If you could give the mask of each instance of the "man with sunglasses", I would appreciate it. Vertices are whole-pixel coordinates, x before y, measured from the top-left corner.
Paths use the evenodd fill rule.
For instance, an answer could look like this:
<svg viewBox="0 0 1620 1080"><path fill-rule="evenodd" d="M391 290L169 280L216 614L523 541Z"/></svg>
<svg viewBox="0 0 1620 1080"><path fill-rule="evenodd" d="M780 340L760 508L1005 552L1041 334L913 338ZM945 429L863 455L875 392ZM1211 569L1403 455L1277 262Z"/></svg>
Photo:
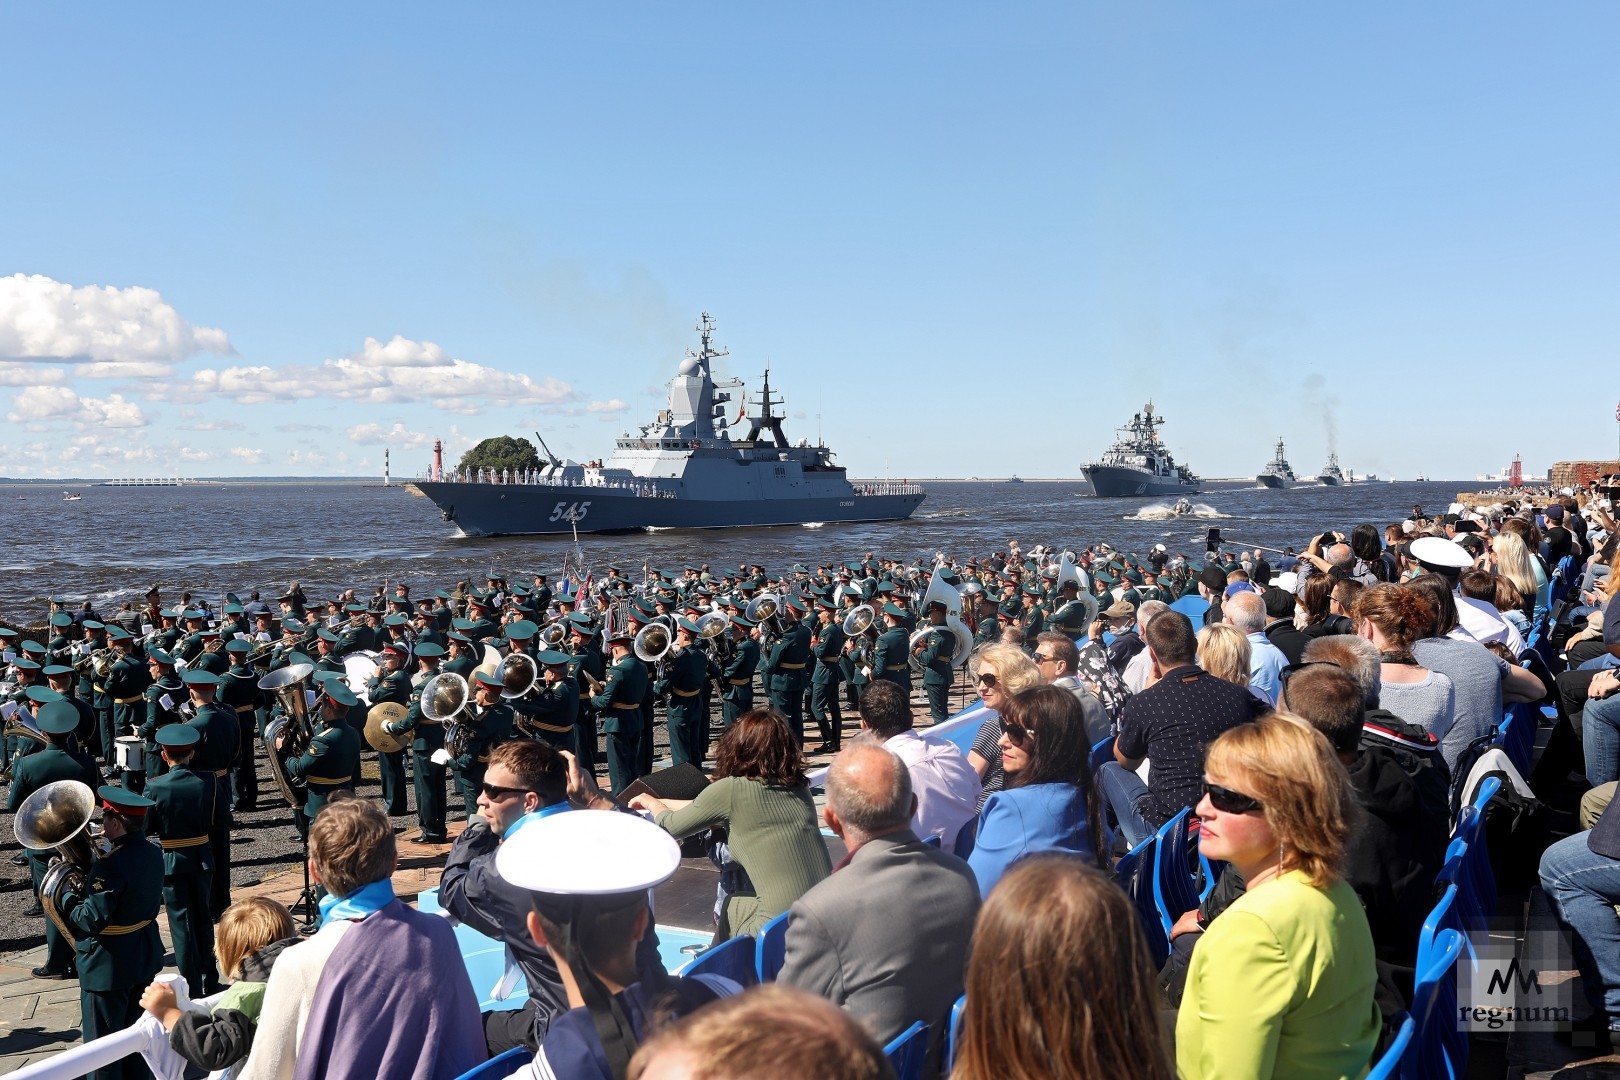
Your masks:
<svg viewBox="0 0 1620 1080"><path fill-rule="evenodd" d="M1091 746L1113 734L1113 722L1105 706L1081 684L1078 678L1079 652L1071 638L1059 631L1045 631L1036 637L1033 658L1043 683L1068 690L1081 705L1086 739Z"/></svg>

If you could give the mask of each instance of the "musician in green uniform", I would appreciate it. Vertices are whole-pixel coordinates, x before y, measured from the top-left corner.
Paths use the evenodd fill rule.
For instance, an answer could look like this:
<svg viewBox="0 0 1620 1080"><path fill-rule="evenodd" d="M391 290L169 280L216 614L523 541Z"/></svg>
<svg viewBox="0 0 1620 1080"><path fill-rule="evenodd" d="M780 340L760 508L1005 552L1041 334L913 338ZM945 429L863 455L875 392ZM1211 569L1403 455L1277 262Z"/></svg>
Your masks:
<svg viewBox="0 0 1620 1080"><path fill-rule="evenodd" d="M210 772L193 768L194 756L201 740L196 730L188 725L167 725L156 736L169 771L148 783L143 794L154 803L147 820L147 835L160 838L163 855L163 894L178 968L193 996L202 997L221 989L214 954L212 894L216 866L209 837L226 821L226 794L222 785Z"/></svg>
<svg viewBox="0 0 1620 1080"><path fill-rule="evenodd" d="M568 673L579 693L574 740L576 758L585 773L594 777L598 759L598 712L590 697L605 682L607 666L598 635L594 631L594 625L588 614L565 614L569 659ZM560 597L573 594L563 591L559 593L559 607L563 606Z"/></svg>
<svg viewBox="0 0 1620 1080"><path fill-rule="evenodd" d="M676 642L666 658L663 677L655 685L654 694L668 695L667 718L671 757L674 765L689 763L701 767L704 757L704 743L708 725L708 715L703 703L702 690L708 674L708 661L705 653L696 647L699 628L691 619L681 618L677 620Z"/></svg>
<svg viewBox="0 0 1620 1080"><path fill-rule="evenodd" d="M580 690L569 673L570 659L568 654L553 650L545 650L538 654L537 661L541 666L541 681L530 694L509 703L515 714L514 721L517 731L561 749L575 752L577 719L580 705Z"/></svg>
<svg viewBox="0 0 1620 1080"><path fill-rule="evenodd" d="M230 768L238 758L240 734L234 710L216 700L221 676L194 667L185 672L184 681L195 713L187 724L199 733L199 742L193 756L192 769L210 773L224 790L227 784ZM217 919L229 905L230 833L232 822L228 800L210 832L215 867L211 895L213 917Z"/></svg>
<svg viewBox="0 0 1620 1080"><path fill-rule="evenodd" d="M811 661L810 632L800 621L804 609L797 599L786 601L778 611L785 624L783 631L766 653L763 669L766 679L768 695L772 704L785 718L798 743L803 744L803 699L808 680L807 667Z"/></svg>
<svg viewBox="0 0 1620 1080"><path fill-rule="evenodd" d="M14 814L25 800L45 785L62 780L75 780L93 789L100 785L100 777L93 762L83 755L71 752L69 746L79 721L79 713L64 701L58 700L42 704L34 721L45 738L45 746L17 762L9 792L7 810ZM43 966L32 969L32 977L39 979L68 979L74 976L74 951L72 945L62 936L53 922L47 920L45 925L46 959ZM36 901L35 908L24 914L39 915L37 898L42 880L56 852L31 850L26 853Z"/></svg>
<svg viewBox="0 0 1620 1080"><path fill-rule="evenodd" d="M413 688L402 668L407 656L407 646L397 642L388 644L382 655L386 673L381 672L369 683L372 707L387 701L398 701L407 707L406 716L400 720L384 724L384 730L395 737L412 732L411 744L413 783L421 832L413 842L435 844L448 842L446 827L446 764L433 760L435 753L444 747L445 731L439 723L425 722L422 710L422 691L426 684ZM398 796L404 801L402 774ZM402 750L398 757L403 766Z"/></svg>
<svg viewBox="0 0 1620 1080"><path fill-rule="evenodd" d="M156 739L156 732L165 725L184 721L179 708L187 699L186 687L175 670L175 660L167 651L154 647L148 651L148 665L151 681L144 692L145 712L138 731L142 741L144 773L137 774L132 772L124 777L123 785L139 793L146 781L163 774L165 767Z"/></svg>
<svg viewBox="0 0 1620 1080"><path fill-rule="evenodd" d="M973 638L975 647L999 641L1000 633L998 618L999 605L989 589L977 596L976 619Z"/></svg>
<svg viewBox="0 0 1620 1080"><path fill-rule="evenodd" d="M812 640L812 652L815 664L811 679L810 705L812 717L816 721L822 741L813 753L838 752L841 748L842 718L839 700L839 685L843 677L841 666L847 636L840 625L834 603L830 598L820 598L816 603L819 622Z"/></svg>
<svg viewBox="0 0 1620 1080"><path fill-rule="evenodd" d="M1032 642L1045 627L1045 614L1040 605L1040 589L1035 583L1021 587L1022 606L1017 617L1018 624L1023 631L1025 642Z"/></svg>
<svg viewBox="0 0 1620 1080"><path fill-rule="evenodd" d="M317 671L327 671L343 674L347 669L337 651L340 644L339 636L326 627L321 627L316 630L315 652L315 667Z"/></svg>
<svg viewBox="0 0 1620 1080"><path fill-rule="evenodd" d="M113 745L107 736L111 723L111 699L106 695L104 682L92 658L108 648L107 628L104 622L87 618L82 622L87 639L81 649L81 658L75 662L78 673L76 696L90 705L93 715L93 729L85 744L93 754L110 763L113 758Z"/></svg>
<svg viewBox="0 0 1620 1080"><path fill-rule="evenodd" d="M733 647L729 658L722 666L722 725L728 730L738 717L753 708L753 679L760 662L760 645L753 633L756 625L744 615L733 615L727 632L732 635Z"/></svg>
<svg viewBox="0 0 1620 1080"><path fill-rule="evenodd" d="M471 686L473 697L472 705L455 719L451 726L451 742L436 754L453 769L457 789L462 797L468 820L472 821L477 815L477 802L493 749L511 737L514 717L512 706L502 698L502 685L490 672L475 672Z"/></svg>
<svg viewBox="0 0 1620 1080"><path fill-rule="evenodd" d="M445 659L441 665L442 670L452 672L468 679L478 664L478 658L471 646L471 640L464 631L457 629L451 631L447 636Z"/></svg>
<svg viewBox="0 0 1620 1080"><path fill-rule="evenodd" d="M445 643L445 639L432 612L432 602L427 600L422 600L410 621L417 645L432 643L442 647Z"/></svg>
<svg viewBox="0 0 1620 1080"><path fill-rule="evenodd" d="M871 678L874 682L880 679L890 681L901 687L909 697L912 687L908 649L909 637L903 625L905 611L892 602L884 604L881 610L885 628L873 647L871 665Z"/></svg>
<svg viewBox="0 0 1620 1080"><path fill-rule="evenodd" d="M488 598L483 594L475 592L469 596L469 620L471 624L466 632L473 645L481 645L486 638L499 637L500 631L498 626L491 616L491 608Z"/></svg>
<svg viewBox="0 0 1620 1080"><path fill-rule="evenodd" d="M203 648L189 664L192 669L207 671L216 675L222 675L228 670L230 662L224 650L225 639L218 628L205 628L201 633Z"/></svg>
<svg viewBox="0 0 1620 1080"><path fill-rule="evenodd" d="M75 951L81 995L82 1037L86 1043L129 1027L140 1017L139 996L163 966L164 950L155 919L162 901L164 870L162 852L144 838L145 820L153 801L119 787L102 786L98 791L103 811L103 836L111 850L94 861L82 888L64 887L57 898L59 907L76 940ZM94 1080L112 1080L150 1075L139 1058L126 1058L91 1074Z"/></svg>
<svg viewBox="0 0 1620 1080"><path fill-rule="evenodd" d="M19 656L11 663L16 685L6 694L6 703L22 708L27 706L29 687L44 687L41 664L30 656ZM7 735L4 740L5 750L4 772L10 776L13 772L17 759L25 754L37 744L32 740L20 735Z"/></svg>
<svg viewBox="0 0 1620 1080"><path fill-rule="evenodd" d="M107 764L110 770L116 768L117 737L135 735L145 719L146 705L144 693L151 680L147 664L136 654L134 637L124 628L115 626L108 629L109 642L114 652L113 662L106 675L105 688L111 704L111 723L105 738L108 748Z"/></svg>
<svg viewBox="0 0 1620 1080"><path fill-rule="evenodd" d="M180 612L180 621L184 628L182 636L170 654L183 661L189 666L193 665L204 649L204 632L206 628L206 616L201 610L187 609Z"/></svg>
<svg viewBox="0 0 1620 1080"><path fill-rule="evenodd" d="M954 674L952 660L957 646L955 633L945 625L948 612L945 603L934 601L929 603L926 613L928 625L926 634L919 643L917 654L919 665L923 670L924 691L929 704L930 714L936 725L949 717L948 695Z"/></svg>
<svg viewBox="0 0 1620 1080"><path fill-rule="evenodd" d="M77 646L81 637L80 632L71 615L65 611L58 611L51 616L50 621L53 632L46 644L46 662L48 666L70 665L75 657Z"/></svg>
<svg viewBox="0 0 1620 1080"><path fill-rule="evenodd" d="M230 779L231 808L237 812L248 812L256 808L257 788L255 743L257 714L263 696L257 685L259 674L247 660L253 646L248 639L231 639L224 648L231 664L221 679L218 698L236 717L238 732L238 754L231 768Z"/></svg>
<svg viewBox="0 0 1620 1080"><path fill-rule="evenodd" d="M324 683L312 721L315 729L303 753L286 761L286 771L295 782L305 785L304 804L295 814L295 822L300 836L307 836L308 827L333 793L340 790L352 791L361 769L361 737L347 721L348 710L359 704L359 699L342 680L329 680ZM280 750L287 742L286 730L278 733L277 746Z"/></svg>
<svg viewBox="0 0 1620 1080"><path fill-rule="evenodd" d="M1046 623L1045 629L1061 633L1076 641L1087 633L1091 608L1080 600L1080 588L1078 580L1071 578L1066 580L1059 586L1055 609Z"/></svg>
<svg viewBox="0 0 1620 1080"><path fill-rule="evenodd" d="M403 669L405 654L402 648L383 650L377 671L368 681L367 689L371 708L389 701L417 709L416 717L420 720L419 695L414 693L409 676ZM389 816L400 816L408 811L405 783L404 749L392 752L378 751L382 796ZM426 833L428 822L422 800L425 776L417 778L418 815ZM443 836L443 770L439 769L440 784L438 834L429 834ZM412 728L402 726L390 734L399 735ZM427 725L434 728L434 739L440 739L436 725Z"/></svg>
<svg viewBox="0 0 1620 1080"><path fill-rule="evenodd" d="M621 628L618 624L618 612L610 608L607 614L612 625L604 631L612 656L601 690L589 699L602 718L602 731L606 738L605 754L607 761L611 788L616 793L637 779L636 764L642 724L642 703L650 683L647 667L633 652L633 635L626 624Z"/></svg>
<svg viewBox="0 0 1620 1080"><path fill-rule="evenodd" d="M77 674L74 668L65 664L56 664L43 669L41 673L45 678L47 687L69 703L78 716L78 726L74 735L77 748L88 748L95 745L96 716L88 702L76 696L74 692L77 684Z"/></svg>

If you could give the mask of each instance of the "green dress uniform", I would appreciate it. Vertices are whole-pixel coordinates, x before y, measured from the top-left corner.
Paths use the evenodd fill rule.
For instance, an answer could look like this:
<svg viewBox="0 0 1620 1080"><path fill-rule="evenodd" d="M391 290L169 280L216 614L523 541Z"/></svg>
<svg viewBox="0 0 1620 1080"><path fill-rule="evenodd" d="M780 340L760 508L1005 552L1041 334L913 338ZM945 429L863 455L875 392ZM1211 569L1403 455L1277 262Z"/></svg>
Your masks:
<svg viewBox="0 0 1620 1080"><path fill-rule="evenodd" d="M1078 600L1060 603L1047 620L1047 629L1063 634L1073 640L1077 640L1085 635L1088 629L1084 621L1087 607Z"/></svg>
<svg viewBox="0 0 1620 1080"><path fill-rule="evenodd" d="M1045 616L1038 604L1032 604L1020 610L1017 620L1023 631L1026 648L1032 648L1036 637L1043 631L1045 623Z"/></svg>
<svg viewBox="0 0 1620 1080"><path fill-rule="evenodd" d="M92 863L83 896L70 892L61 898L63 915L78 940L75 949L80 988L83 1041L88 1042L130 1026L140 1017L139 995L163 967L164 951L155 919L162 901L164 862L160 849L141 835L127 835L114 842L110 853ZM128 1058L91 1074L96 1080L149 1075L139 1058Z"/></svg>
<svg viewBox="0 0 1620 1080"><path fill-rule="evenodd" d="M234 710L218 701L202 704L187 725L198 732L200 741L192 759L192 769L212 774L222 791L226 789L230 768L239 754L239 730ZM217 920L230 904L230 851L232 822L228 798L221 799L221 813L213 824L210 835L214 859L214 875L211 891L213 917Z"/></svg>
<svg viewBox="0 0 1620 1080"><path fill-rule="evenodd" d="M245 812L255 809L257 798L257 787L255 743L257 712L261 704L262 694L257 685L259 676L257 671L240 658L228 670L221 680L218 699L234 712L238 729L238 755L231 769L231 805L234 810Z"/></svg>
<svg viewBox="0 0 1620 1080"><path fill-rule="evenodd" d="M148 814L148 831L161 839L163 870L163 901L168 917L178 969L193 996L199 998L221 989L214 954L213 882L217 871L210 839L227 821L227 806L223 785L210 773L182 764L148 783L143 794L157 804Z"/></svg>
<svg viewBox="0 0 1620 1080"><path fill-rule="evenodd" d="M454 658L447 657L440 665L440 671L452 672L470 680L473 672L478 664L478 659L469 652L465 652Z"/></svg>
<svg viewBox="0 0 1620 1080"><path fill-rule="evenodd" d="M425 723L421 707L421 687L411 688L408 675L401 671L382 678L382 697L377 689L372 690L372 705L397 699L398 689L390 690L386 685L390 680L403 681L407 713L403 720L386 727L391 735L411 734L412 773L419 825L427 842L443 842L447 837L447 796L446 791L447 767L431 760L432 754L445 746L445 728L439 723ZM403 776L401 774L399 792L403 803Z"/></svg>
<svg viewBox="0 0 1620 1080"><path fill-rule="evenodd" d="M151 682L146 664L134 655L119 657L113 664L106 678L106 692L110 700L112 720L108 740L106 761L110 767L115 763L116 737L137 734L146 719L147 704L143 693Z"/></svg>
<svg viewBox="0 0 1620 1080"><path fill-rule="evenodd" d="M199 670L222 676L226 674L230 666L229 656L224 652L221 646L213 649L205 649L190 664L189 670Z"/></svg>
<svg viewBox="0 0 1620 1080"><path fill-rule="evenodd" d="M672 652L665 666L665 677L657 682L653 691L658 695L668 694L667 719L671 756L673 765L689 763L700 767L704 759L704 741L707 733L708 715L703 703L702 690L707 678L708 664L706 655L698 648L686 647L677 655Z"/></svg>
<svg viewBox="0 0 1620 1080"><path fill-rule="evenodd" d="M340 720L333 723L318 718L315 722L317 728L303 754L285 761L287 772L295 781L305 785L304 805L296 816L300 834L307 834L308 823L313 820L333 793L339 790L352 791L361 768L361 736L348 724Z"/></svg>
<svg viewBox="0 0 1620 1080"><path fill-rule="evenodd" d="M576 726L580 705L579 687L571 677L565 676L554 683L540 682L530 694L507 703L516 715L523 717L519 731L555 747L576 753Z"/></svg>
<svg viewBox="0 0 1620 1080"><path fill-rule="evenodd" d="M85 784L93 790L100 786L100 777L92 761L82 756L76 756L59 745L47 745L39 751L20 759L16 764L8 798L7 811L14 814L25 799L47 784L64 780L74 780ZM61 935L52 921L48 919L44 921L47 953L45 967L56 973L67 973L73 967L74 949ZM33 890L37 898L45 872L56 853L52 850L40 851L29 850L27 854Z"/></svg>
<svg viewBox="0 0 1620 1080"><path fill-rule="evenodd" d="M399 816L408 812L406 793L404 760L405 749L393 752L378 751L382 796L389 816ZM368 694L371 707L392 701L416 710L416 718L420 720L419 701L420 695L411 688L409 677L402 669L385 676L380 669L368 682ZM440 801L442 806L443 769L439 776L441 789ZM418 793L418 810L421 817L420 787ZM401 728L401 733L410 728Z"/></svg>
<svg viewBox="0 0 1620 1080"><path fill-rule="evenodd" d="M923 671L924 691L929 704L930 714L936 725L949 717L948 696L954 674L952 659L956 646L956 634L944 626L932 626L923 640L919 658Z"/></svg>
<svg viewBox="0 0 1620 1080"><path fill-rule="evenodd" d="M458 740L461 744L459 754L454 751L451 765L457 789L462 797L468 820L472 821L477 812L477 800L493 749L512 736L514 713L511 702L499 701L487 708L478 710L476 716L469 716L464 723L458 716ZM470 706L468 713L477 707Z"/></svg>
<svg viewBox="0 0 1620 1080"><path fill-rule="evenodd" d="M908 652L909 635L902 626L893 626L885 630L878 638L872 652L871 671L873 681L881 679L895 683L909 696L912 689L911 671Z"/></svg>
<svg viewBox="0 0 1620 1080"><path fill-rule="evenodd" d="M842 719L839 697L839 685L843 678L842 663L844 646L847 639L840 624L835 619L817 627L812 648L815 664L811 680L810 708L823 742L836 751L841 747Z"/></svg>
<svg viewBox="0 0 1620 1080"><path fill-rule="evenodd" d="M499 637L501 632L499 626L489 618L482 618L472 621L472 624L465 632L475 647L479 645L489 638Z"/></svg>
<svg viewBox="0 0 1620 1080"><path fill-rule="evenodd" d="M796 619L772 645L764 664L768 695L772 704L786 719L790 729L799 745L803 744L803 702L807 679L807 667L811 661L810 630Z"/></svg>
<svg viewBox="0 0 1620 1080"><path fill-rule="evenodd" d="M606 682L606 658L594 639L578 652L569 653L568 675L573 682L579 695L574 738L576 756L582 770L593 777L599 758L598 711L586 691L587 685L580 672L587 672L599 682Z"/></svg>
<svg viewBox="0 0 1620 1080"><path fill-rule="evenodd" d="M186 633L178 643L175 650L170 650L172 655L185 661L188 667L194 666L197 658L202 652L204 643L203 634L199 631Z"/></svg>
<svg viewBox="0 0 1620 1080"><path fill-rule="evenodd" d="M753 678L760 661L760 645L753 637L746 637L735 648L730 659L722 668L721 677L724 683L722 702L723 727L729 729L737 718L753 708Z"/></svg>
<svg viewBox="0 0 1620 1080"><path fill-rule="evenodd" d="M144 690L145 714L138 732L143 742L144 774L131 774L124 779L124 787L139 794L146 782L164 773L167 767L162 759L156 739L156 733L161 727L185 720L178 711L178 706L189 698L179 674L169 671ZM164 704L165 697L170 704Z"/></svg>
<svg viewBox="0 0 1620 1080"><path fill-rule="evenodd" d="M615 794L637 779L636 770L637 753L642 727L642 703L649 687L649 675L646 664L632 653L628 653L608 667L602 691L589 699L602 717L602 731L606 738L606 754L611 788Z"/></svg>

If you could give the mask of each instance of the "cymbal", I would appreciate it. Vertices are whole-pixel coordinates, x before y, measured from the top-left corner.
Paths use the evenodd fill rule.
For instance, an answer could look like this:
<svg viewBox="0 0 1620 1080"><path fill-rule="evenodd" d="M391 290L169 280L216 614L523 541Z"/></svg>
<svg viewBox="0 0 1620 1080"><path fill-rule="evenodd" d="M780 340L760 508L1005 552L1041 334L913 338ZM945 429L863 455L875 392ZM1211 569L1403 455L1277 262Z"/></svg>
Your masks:
<svg viewBox="0 0 1620 1080"><path fill-rule="evenodd" d="M409 734L402 737L390 735L383 728L383 724L397 722L403 719L408 711L405 706L396 702L385 702L372 707L367 713L364 734L367 743L373 748L382 752L396 752L406 748L411 743Z"/></svg>

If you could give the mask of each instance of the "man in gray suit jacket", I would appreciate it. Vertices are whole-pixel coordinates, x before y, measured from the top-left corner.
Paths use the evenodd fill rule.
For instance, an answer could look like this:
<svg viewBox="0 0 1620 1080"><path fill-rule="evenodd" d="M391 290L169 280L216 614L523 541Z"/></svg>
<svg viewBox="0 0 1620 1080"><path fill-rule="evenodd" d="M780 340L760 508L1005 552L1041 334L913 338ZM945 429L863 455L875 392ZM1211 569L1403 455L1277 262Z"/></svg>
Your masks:
<svg viewBox="0 0 1620 1080"><path fill-rule="evenodd" d="M962 993L967 948L980 901L975 878L964 861L920 842L910 827L915 804L905 763L869 735L856 739L836 758L827 776L825 820L844 841L850 854L833 874L806 892L791 908L779 981L827 998L863 1024L881 1042L887 1042L918 1020L931 1024L932 1058L945 1037L950 1008Z"/></svg>

